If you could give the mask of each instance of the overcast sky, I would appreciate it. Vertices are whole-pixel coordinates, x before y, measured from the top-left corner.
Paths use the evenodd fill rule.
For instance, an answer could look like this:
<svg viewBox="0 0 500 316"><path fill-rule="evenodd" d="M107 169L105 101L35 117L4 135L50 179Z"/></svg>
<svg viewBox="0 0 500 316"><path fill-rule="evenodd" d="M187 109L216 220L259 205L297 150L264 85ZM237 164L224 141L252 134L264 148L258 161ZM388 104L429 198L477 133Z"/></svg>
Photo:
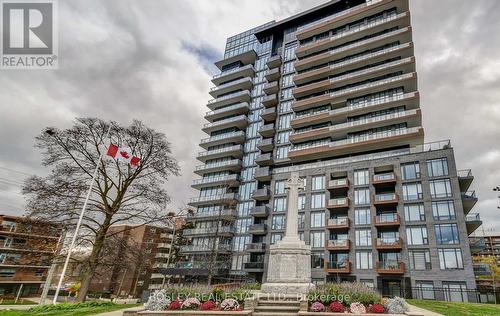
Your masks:
<svg viewBox="0 0 500 316"><path fill-rule="evenodd" d="M59 71L0 71L0 213L21 214L24 204L19 187L26 174L42 174L46 172L40 166L40 155L33 147L33 138L46 126L69 127L74 117L95 116L125 124L136 118L166 134L173 147L173 153L182 166L182 176L170 181L168 188L173 200L172 208L178 207L196 194L189 186L195 177L192 169L201 162L195 161L199 140L205 136L201 131L212 76L216 71L212 63L222 57L226 38L274 19L279 20L326 1L323 0L189 0L112 1L82 0L59 0ZM459 169L472 168L475 178L473 186L480 200L473 211L480 212L487 230L500 231L500 212L493 187L500 184L500 62L500 0L411 0L411 11L426 142L451 139Z"/></svg>

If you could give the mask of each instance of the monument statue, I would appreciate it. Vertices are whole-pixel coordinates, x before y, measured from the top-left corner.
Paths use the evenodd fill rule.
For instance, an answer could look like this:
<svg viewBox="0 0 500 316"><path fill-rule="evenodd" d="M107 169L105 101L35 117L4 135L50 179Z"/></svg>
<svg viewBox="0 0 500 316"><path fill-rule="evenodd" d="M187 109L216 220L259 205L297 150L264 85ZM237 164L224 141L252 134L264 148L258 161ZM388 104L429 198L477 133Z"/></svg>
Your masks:
<svg viewBox="0 0 500 316"><path fill-rule="evenodd" d="M311 247L305 244L306 243L298 238L298 199L299 191L304 189L304 182L299 176L299 172L292 172L290 179L287 180L285 188L288 190L288 196L286 226L286 230L284 238L275 244L270 246L267 274L267 280L262 286L263 293L305 294L314 286L311 282Z"/></svg>

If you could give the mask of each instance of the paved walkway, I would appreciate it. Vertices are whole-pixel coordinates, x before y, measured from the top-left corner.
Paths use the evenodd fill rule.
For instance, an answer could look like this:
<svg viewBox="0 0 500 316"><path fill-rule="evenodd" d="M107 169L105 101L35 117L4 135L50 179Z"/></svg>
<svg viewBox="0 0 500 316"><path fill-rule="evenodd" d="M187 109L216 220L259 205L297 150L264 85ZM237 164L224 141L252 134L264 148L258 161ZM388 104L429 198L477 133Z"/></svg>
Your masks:
<svg viewBox="0 0 500 316"><path fill-rule="evenodd" d="M433 316L443 316L443 315L438 313L427 310L410 304L408 304L410 308L410 313L412 313L414 315Z"/></svg>
<svg viewBox="0 0 500 316"><path fill-rule="evenodd" d="M121 316L123 315L123 311L129 310L131 311L138 310L142 310L145 308L142 306L136 306L138 307L127 308L110 312L109 312L104 313L96 314L96 316Z"/></svg>

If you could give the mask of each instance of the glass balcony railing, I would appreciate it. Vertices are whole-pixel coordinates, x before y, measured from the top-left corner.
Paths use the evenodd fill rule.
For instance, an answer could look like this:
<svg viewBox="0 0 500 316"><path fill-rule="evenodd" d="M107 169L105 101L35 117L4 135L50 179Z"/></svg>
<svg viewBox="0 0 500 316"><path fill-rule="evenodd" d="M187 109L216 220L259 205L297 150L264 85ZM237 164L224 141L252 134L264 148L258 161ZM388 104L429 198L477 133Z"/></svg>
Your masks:
<svg viewBox="0 0 500 316"><path fill-rule="evenodd" d="M242 67L235 68L225 71L222 72L213 76L212 79L215 79L226 76L227 75L241 71L254 68L253 65L250 64Z"/></svg>
<svg viewBox="0 0 500 316"><path fill-rule="evenodd" d="M214 122L204 124L203 128L215 127L218 126L233 122L238 121L245 120L247 119L245 115L240 115L233 117Z"/></svg>
<svg viewBox="0 0 500 316"><path fill-rule="evenodd" d="M244 91L239 91L213 99L209 100L208 103L209 105L215 103L223 101L240 96L247 94L249 95L249 91L247 90L242 90Z"/></svg>
<svg viewBox="0 0 500 316"><path fill-rule="evenodd" d="M230 87L235 85L249 81L253 80L252 79L248 77L244 77L246 78L243 78L225 83L218 86L215 86L210 88L210 92L226 88L226 87Z"/></svg>
<svg viewBox="0 0 500 316"><path fill-rule="evenodd" d="M240 161L239 159L231 159L233 160L228 160L215 163L212 163L201 165L196 166L195 169L197 171L202 170L215 168L228 166L237 165L241 162Z"/></svg>
<svg viewBox="0 0 500 316"><path fill-rule="evenodd" d="M390 173L376 174L373 176L373 180L374 182L391 181L396 179L395 173L391 172Z"/></svg>
<svg viewBox="0 0 500 316"><path fill-rule="evenodd" d="M233 145L235 146L226 147L218 149L211 150L199 152L198 155L198 157L203 157L218 154L229 152L238 151L243 151L243 147L240 145Z"/></svg>
<svg viewBox="0 0 500 316"><path fill-rule="evenodd" d="M383 202L396 200L398 199L396 194L394 193L384 193L380 194L376 194L375 197L375 201L378 202Z"/></svg>
<svg viewBox="0 0 500 316"><path fill-rule="evenodd" d="M214 176L193 180L193 185L198 185L211 183L220 182L231 181L235 181L239 179L239 175L235 174L229 174L231 175Z"/></svg>
<svg viewBox="0 0 500 316"><path fill-rule="evenodd" d="M367 6L367 3L363 3L363 4L350 8L328 16L318 20L316 20L312 22L299 27L298 27L296 32L298 33L313 27L322 23L328 22L341 16L347 15L351 13L359 10Z"/></svg>
<svg viewBox="0 0 500 316"><path fill-rule="evenodd" d="M205 116L211 116L223 113L237 109L245 107L248 107L248 103L244 102L242 103L240 103L226 107L221 108L216 110L206 112Z"/></svg>
<svg viewBox="0 0 500 316"><path fill-rule="evenodd" d="M232 132L218 135L209 137L201 140L201 144L203 144L212 142L225 139L237 137L243 137L245 136L245 132L243 131L239 131L235 132Z"/></svg>

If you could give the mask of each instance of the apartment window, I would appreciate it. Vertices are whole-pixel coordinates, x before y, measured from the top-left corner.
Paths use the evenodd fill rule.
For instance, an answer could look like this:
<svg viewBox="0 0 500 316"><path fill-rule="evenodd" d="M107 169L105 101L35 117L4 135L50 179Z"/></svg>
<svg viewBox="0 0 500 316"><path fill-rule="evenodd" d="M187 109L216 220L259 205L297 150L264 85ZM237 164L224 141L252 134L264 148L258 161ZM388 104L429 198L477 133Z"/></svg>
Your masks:
<svg viewBox="0 0 500 316"><path fill-rule="evenodd" d="M448 175L448 167L447 158L438 158L440 159L427 160L427 165L428 173L429 177L433 177L442 176Z"/></svg>
<svg viewBox="0 0 500 316"><path fill-rule="evenodd" d="M430 252L428 249L420 249L418 250L409 250L408 252L410 265L410 269L413 270L429 270L431 269L431 265Z"/></svg>
<svg viewBox="0 0 500 316"><path fill-rule="evenodd" d="M325 225L325 212L311 212L311 221L310 226L311 228L324 227Z"/></svg>
<svg viewBox="0 0 500 316"><path fill-rule="evenodd" d="M356 254L356 269L360 270L365 269L373 269L373 259L372 252L370 251L357 251Z"/></svg>
<svg viewBox="0 0 500 316"><path fill-rule="evenodd" d="M403 184L402 188L403 192L403 198L405 201L418 200L423 198L421 182L416 182L414 183L407 183Z"/></svg>
<svg viewBox="0 0 500 316"><path fill-rule="evenodd" d="M281 229L285 229L285 216L283 215L273 215L272 220L272 229L276 229L277 230Z"/></svg>
<svg viewBox="0 0 500 316"><path fill-rule="evenodd" d="M312 186L311 190L321 190L325 189L325 176L315 176L313 177L312 178Z"/></svg>
<svg viewBox="0 0 500 316"><path fill-rule="evenodd" d="M276 212L285 212L286 210L286 202L287 198L285 197L275 197L274 200L274 204L273 211Z"/></svg>
<svg viewBox="0 0 500 316"><path fill-rule="evenodd" d="M313 248L324 248L325 246L325 232L323 231L319 232L315 231L310 233L310 237L311 245Z"/></svg>
<svg viewBox="0 0 500 316"><path fill-rule="evenodd" d="M437 198L450 197L452 196L452 192L450 179L442 179L438 180L435 180L429 181L430 189L432 198Z"/></svg>
<svg viewBox="0 0 500 316"><path fill-rule="evenodd" d="M278 121L278 129L285 129L290 128L290 122L292 118L292 114L283 114L285 115L280 115Z"/></svg>
<svg viewBox="0 0 500 316"><path fill-rule="evenodd" d="M275 181L275 188L274 193L277 194L284 194L285 192L285 180Z"/></svg>
<svg viewBox="0 0 500 316"><path fill-rule="evenodd" d="M274 244L279 241L282 240L283 234L281 233L272 233L271 236L271 244Z"/></svg>
<svg viewBox="0 0 500 316"><path fill-rule="evenodd" d="M434 286L433 281L416 281L415 283L417 288L416 293L416 298L419 299L435 300Z"/></svg>
<svg viewBox="0 0 500 316"><path fill-rule="evenodd" d="M371 246L372 244L372 234L371 229L358 229L355 231L356 239L356 246Z"/></svg>
<svg viewBox="0 0 500 316"><path fill-rule="evenodd" d="M416 179L420 178L420 167L419 162L413 162L409 163L406 163L401 165L401 175L403 180L409 180Z"/></svg>
<svg viewBox="0 0 500 316"><path fill-rule="evenodd" d="M368 185L369 183L369 173L368 169L363 169L365 170L355 170L354 173L354 185Z"/></svg>
<svg viewBox="0 0 500 316"><path fill-rule="evenodd" d="M302 231L300 232L298 232L298 236L299 240L304 241L304 232Z"/></svg>
<svg viewBox="0 0 500 316"><path fill-rule="evenodd" d="M298 229L304 229L305 227L305 213L298 213Z"/></svg>
<svg viewBox="0 0 500 316"><path fill-rule="evenodd" d="M324 267L324 252L312 252L311 255L311 268L316 269L323 269Z"/></svg>
<svg viewBox="0 0 500 316"><path fill-rule="evenodd" d="M372 289L376 288L375 287L375 284L373 279L360 279L359 282Z"/></svg>
<svg viewBox="0 0 500 316"><path fill-rule="evenodd" d="M289 149L290 151L290 146L279 146L281 147L277 147L276 158L279 159L283 159L288 157Z"/></svg>
<svg viewBox="0 0 500 316"><path fill-rule="evenodd" d="M325 193L317 193L311 195L311 208L324 208L325 206Z"/></svg>
<svg viewBox="0 0 500 316"><path fill-rule="evenodd" d="M355 205L363 205L370 204L370 191L368 188L364 188L362 189L356 189L354 190L355 200Z"/></svg>
<svg viewBox="0 0 500 316"><path fill-rule="evenodd" d="M359 209L355 209L355 224L358 225L367 225L371 224L371 213L370 208L363 208Z"/></svg>
<svg viewBox="0 0 500 316"><path fill-rule="evenodd" d="M277 134L276 143L279 144L283 144L289 142L289 136L291 135L292 131L283 131L285 132L280 132Z"/></svg>
<svg viewBox="0 0 500 316"><path fill-rule="evenodd" d="M407 238L407 244L410 245L424 245L428 244L428 240L427 229L425 226L416 226L414 227L408 227L406 228Z"/></svg>
<svg viewBox="0 0 500 316"><path fill-rule="evenodd" d="M459 235L458 228L457 224L453 223L454 224L438 224L433 226L435 226L436 242L438 244L458 244L460 243L459 239Z"/></svg>
<svg viewBox="0 0 500 316"><path fill-rule="evenodd" d="M15 269L0 269L0 277L2 277L9 278L14 276L16 271Z"/></svg>
<svg viewBox="0 0 500 316"><path fill-rule="evenodd" d="M455 210L453 201L449 200L450 201L440 201L432 202L432 207L434 220L452 220L456 219Z"/></svg>
<svg viewBox="0 0 500 316"><path fill-rule="evenodd" d="M298 198L298 210L304 210L305 208L306 200L306 196L304 195L299 195Z"/></svg>
<svg viewBox="0 0 500 316"><path fill-rule="evenodd" d="M440 269L442 270L453 269L463 269L463 267L462 252L460 248L449 248L447 249L439 248L438 251L440 263Z"/></svg>
<svg viewBox="0 0 500 316"><path fill-rule="evenodd" d="M405 221L408 222L421 221L425 221L425 214L424 205L420 203L418 204L408 204L404 205L405 217Z"/></svg>

